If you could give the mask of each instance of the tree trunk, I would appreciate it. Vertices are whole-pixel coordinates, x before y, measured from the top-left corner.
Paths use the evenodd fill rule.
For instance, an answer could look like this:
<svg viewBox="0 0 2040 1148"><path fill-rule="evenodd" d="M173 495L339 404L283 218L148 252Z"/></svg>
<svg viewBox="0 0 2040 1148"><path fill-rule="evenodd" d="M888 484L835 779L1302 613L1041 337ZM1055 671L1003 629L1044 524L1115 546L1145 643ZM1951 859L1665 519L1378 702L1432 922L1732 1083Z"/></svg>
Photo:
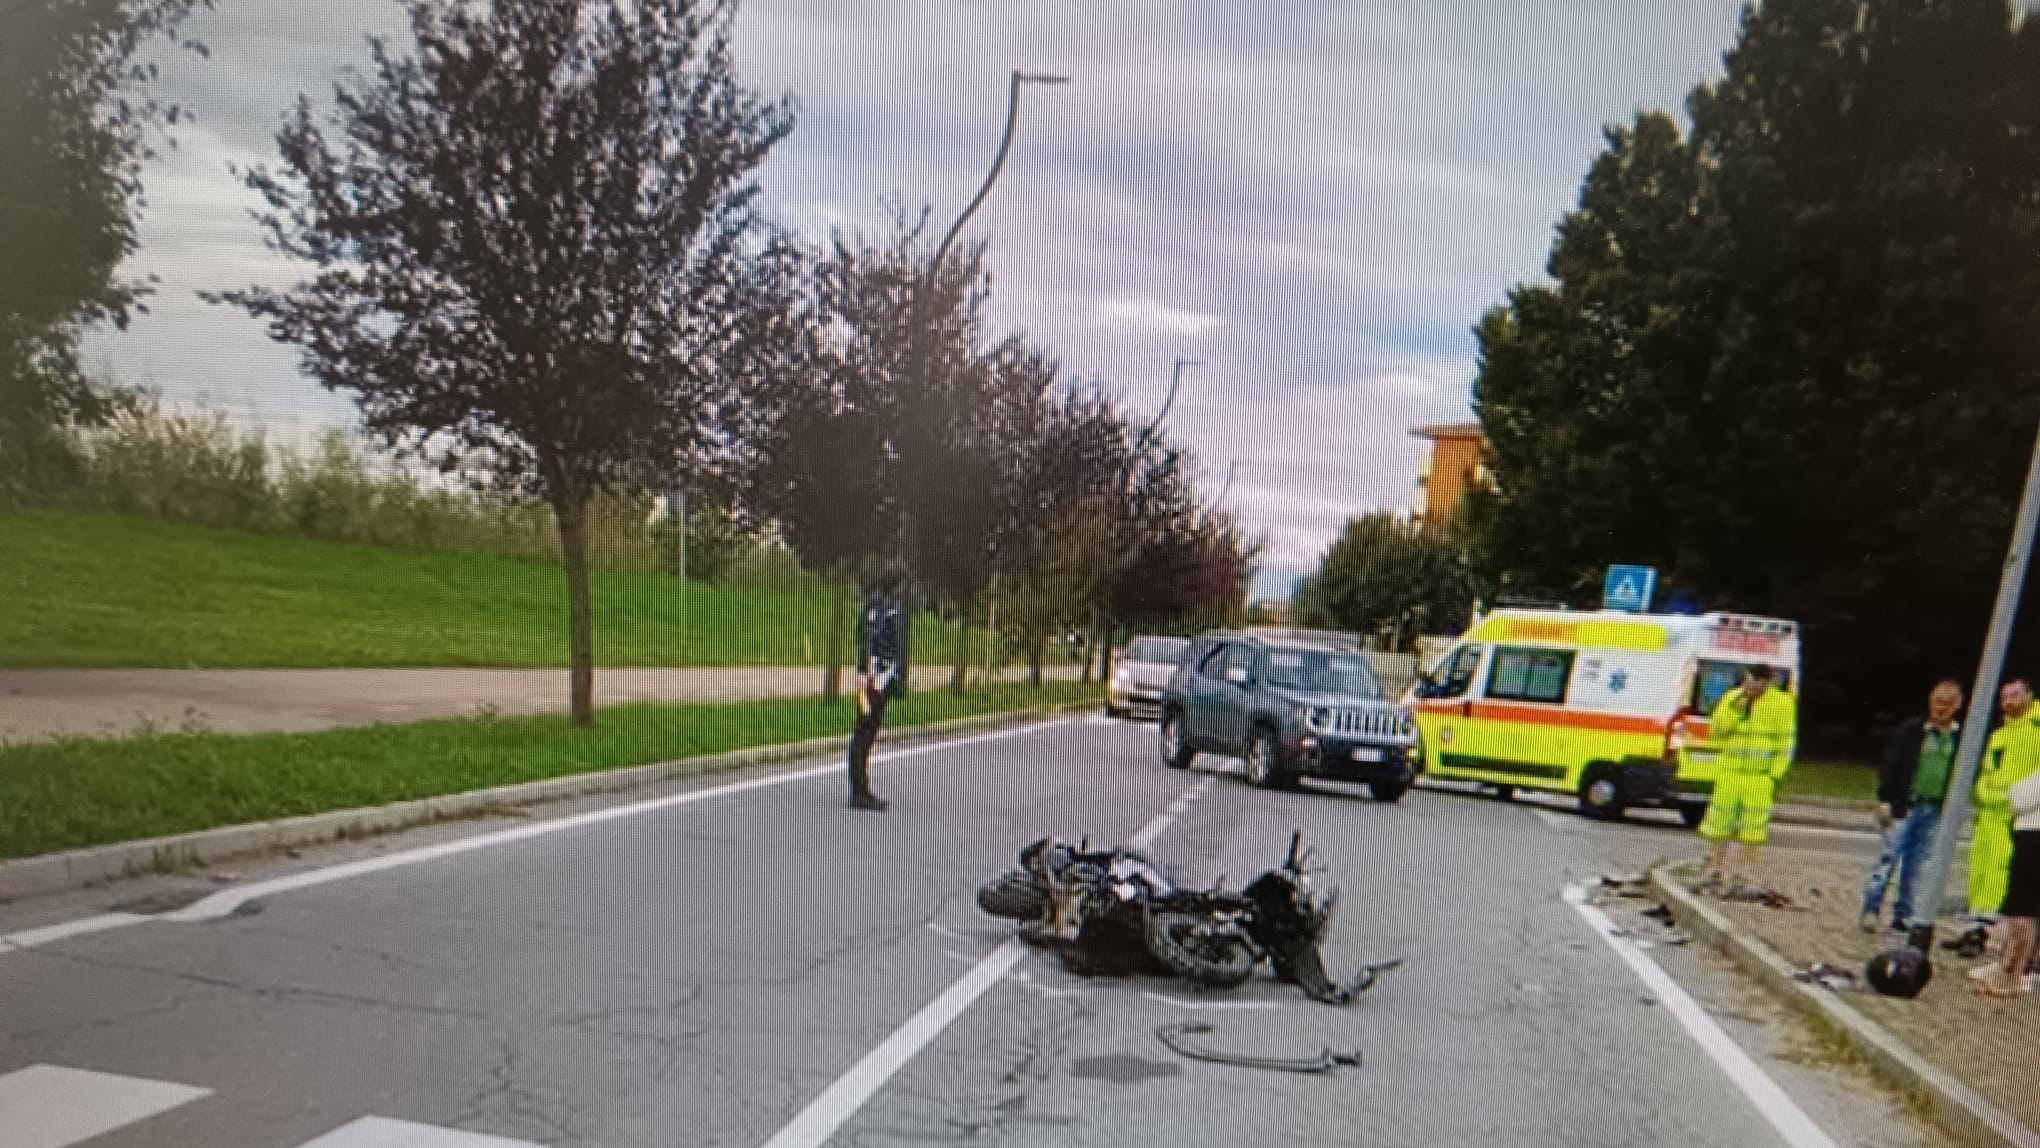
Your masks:
<svg viewBox="0 0 2040 1148"><path fill-rule="evenodd" d="M1084 632L1086 640L1083 651L1083 660L1080 680L1084 685L1092 682L1092 671L1097 649L1097 630L1095 613L1090 626Z"/></svg>
<svg viewBox="0 0 2040 1148"><path fill-rule="evenodd" d="M847 582L839 579L832 579L830 593L824 655L825 660L821 700L826 704L834 704L840 696L841 674L843 655L844 620L848 608L849 588Z"/></svg>
<svg viewBox="0 0 2040 1148"><path fill-rule="evenodd" d="M1035 688L1041 687L1043 679L1042 672L1046 639L1044 635L1036 634L1029 644L1029 684Z"/></svg>
<svg viewBox="0 0 2040 1148"><path fill-rule="evenodd" d="M957 626L957 641L950 682L951 692L960 697L965 691L969 662L968 642L971 631L971 612L966 608L959 611Z"/></svg>
<svg viewBox="0 0 2040 1148"><path fill-rule="evenodd" d="M592 727L594 720L592 692L593 677L592 618L587 560L586 521L587 500L583 497L567 493L556 501L553 506L561 545L561 554L568 590L570 645L570 708L572 725L582 728Z"/></svg>
<svg viewBox="0 0 2040 1148"><path fill-rule="evenodd" d="M1102 629L1102 634L1098 641L1100 653L1099 681L1107 682L1111 681L1113 644L1116 628L1108 624Z"/></svg>

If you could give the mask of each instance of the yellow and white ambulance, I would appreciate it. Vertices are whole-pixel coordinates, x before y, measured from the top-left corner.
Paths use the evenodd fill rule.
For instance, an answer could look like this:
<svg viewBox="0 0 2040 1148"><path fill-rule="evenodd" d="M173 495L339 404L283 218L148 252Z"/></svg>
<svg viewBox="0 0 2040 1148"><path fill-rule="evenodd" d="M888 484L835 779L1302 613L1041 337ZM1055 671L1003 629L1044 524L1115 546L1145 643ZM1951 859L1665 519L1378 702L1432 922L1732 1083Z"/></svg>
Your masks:
<svg viewBox="0 0 2040 1148"><path fill-rule="evenodd" d="M1698 825L1714 782L1716 753L1709 739L1708 714L1751 664L1772 666L1779 687L1797 694L1800 656L1798 626L1792 621L1734 614L1665 615L1504 607L1479 619L1425 670L1404 700L1417 716L1426 777L1474 782L1509 797L1519 788L1574 793L1588 815L1613 818L1632 805L1677 808L1688 825Z"/></svg>

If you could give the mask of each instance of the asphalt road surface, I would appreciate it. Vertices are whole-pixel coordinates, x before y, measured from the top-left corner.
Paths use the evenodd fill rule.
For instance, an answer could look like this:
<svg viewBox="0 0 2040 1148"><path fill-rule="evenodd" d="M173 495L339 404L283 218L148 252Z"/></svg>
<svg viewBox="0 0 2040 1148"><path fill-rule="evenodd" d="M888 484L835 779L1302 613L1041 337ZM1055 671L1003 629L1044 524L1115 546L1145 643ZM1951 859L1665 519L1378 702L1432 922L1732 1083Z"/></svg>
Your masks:
<svg viewBox="0 0 2040 1148"><path fill-rule="evenodd" d="M875 769L890 814L849 812L833 766L567 810L569 818L458 825L278 863L162 918L76 935L25 932L145 894L130 910L168 910L210 887L187 877L0 910L0 932L38 944L0 952L0 1147L507 1148L514 1146L1078 1145L1780 1145L1932 1143L1860 1082L1794 1061L1779 1025L1754 1014L1733 974L1689 951L1625 951L1563 895L1569 883L1694 849L1675 824L1604 827L1546 807L1420 789L1395 806L1331 785L1289 794L1252 791L1214 761L1184 774L1159 766L1150 729L1091 718L902 752ZM1265 977L1230 993L1198 993L1163 979L1077 979L976 909L972 891L1036 834L1143 840L1184 881L1241 880L1276 862L1296 827L1318 844L1344 894L1328 953L1334 973L1393 956L1409 962L1350 1008L1319 1006ZM1284 1056L1358 1047L1365 1064L1316 1077L1181 1060L1155 1038L1157 1025L1208 1021L1211 1043ZM1851 834L1780 832L1781 849L1866 849ZM1670 991L1646 978L1670 968Z"/></svg>

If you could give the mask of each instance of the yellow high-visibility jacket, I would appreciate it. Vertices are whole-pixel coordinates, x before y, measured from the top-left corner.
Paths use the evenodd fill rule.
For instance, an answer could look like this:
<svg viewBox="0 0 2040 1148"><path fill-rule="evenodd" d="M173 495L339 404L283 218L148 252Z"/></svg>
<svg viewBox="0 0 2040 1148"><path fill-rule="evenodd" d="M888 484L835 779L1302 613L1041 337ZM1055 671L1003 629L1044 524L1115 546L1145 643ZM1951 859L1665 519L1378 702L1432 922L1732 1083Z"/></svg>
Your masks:
<svg viewBox="0 0 2040 1148"><path fill-rule="evenodd" d="M1773 687L1757 699L1746 716L1739 707L1740 690L1732 690L1723 696L1711 715L1711 737L1719 749L1719 768L1722 772L1782 779L1792 763L1796 740L1796 705L1791 695Z"/></svg>

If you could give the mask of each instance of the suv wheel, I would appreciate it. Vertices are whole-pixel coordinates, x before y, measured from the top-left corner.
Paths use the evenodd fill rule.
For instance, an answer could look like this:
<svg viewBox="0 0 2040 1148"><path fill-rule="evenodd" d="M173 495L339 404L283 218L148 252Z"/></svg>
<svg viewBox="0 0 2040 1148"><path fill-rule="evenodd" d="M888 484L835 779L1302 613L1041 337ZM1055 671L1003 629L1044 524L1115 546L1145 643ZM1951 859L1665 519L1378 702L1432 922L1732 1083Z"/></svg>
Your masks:
<svg viewBox="0 0 2040 1148"><path fill-rule="evenodd" d="M1247 782L1259 788L1270 789L1282 787L1285 780L1277 760L1276 748L1272 737L1264 731L1257 731L1252 736L1246 749L1245 770Z"/></svg>
<svg viewBox="0 0 2040 1148"><path fill-rule="evenodd" d="M1579 792L1579 806L1582 813L1589 817L1602 820L1612 820L1620 818L1627 803L1627 799L1620 773L1613 767L1604 763L1589 767L1582 779Z"/></svg>
<svg viewBox="0 0 2040 1148"><path fill-rule="evenodd" d="M1173 769L1187 769L1195 756L1195 751L1190 748L1183 735L1183 719L1179 711L1164 711L1159 726L1159 744L1161 757L1165 765Z"/></svg>
<svg viewBox="0 0 2040 1148"><path fill-rule="evenodd" d="M1408 783L1395 780L1376 780L1368 783L1369 795L1378 803L1398 803L1408 790Z"/></svg>

